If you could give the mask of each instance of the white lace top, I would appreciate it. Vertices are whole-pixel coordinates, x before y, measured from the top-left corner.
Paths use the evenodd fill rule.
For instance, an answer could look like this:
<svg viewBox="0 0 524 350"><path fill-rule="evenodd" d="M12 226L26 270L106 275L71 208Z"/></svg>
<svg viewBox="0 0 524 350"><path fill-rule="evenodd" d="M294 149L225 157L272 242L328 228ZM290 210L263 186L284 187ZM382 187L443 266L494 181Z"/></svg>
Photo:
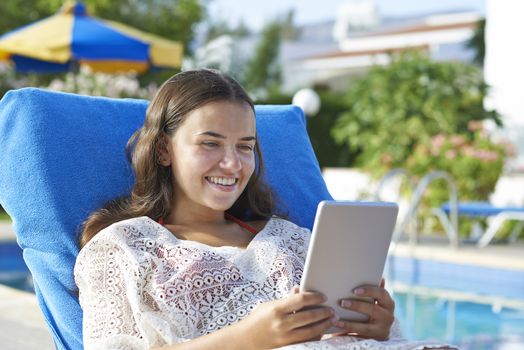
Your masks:
<svg viewBox="0 0 524 350"><path fill-rule="evenodd" d="M85 349L148 349L152 347L183 342L215 331L242 319L261 303L288 296L293 286L299 284L309 241L310 232L286 220L275 218L270 219L265 228L256 235L246 249L234 247L214 247L193 241L177 239L169 230L147 217L140 217L119 222L101 231L79 253L75 268L75 280L80 292L80 303L83 309L83 336ZM398 327L393 327L391 340L383 342L346 337L341 337L284 347L290 349L416 349L433 344L409 343L399 338Z"/></svg>

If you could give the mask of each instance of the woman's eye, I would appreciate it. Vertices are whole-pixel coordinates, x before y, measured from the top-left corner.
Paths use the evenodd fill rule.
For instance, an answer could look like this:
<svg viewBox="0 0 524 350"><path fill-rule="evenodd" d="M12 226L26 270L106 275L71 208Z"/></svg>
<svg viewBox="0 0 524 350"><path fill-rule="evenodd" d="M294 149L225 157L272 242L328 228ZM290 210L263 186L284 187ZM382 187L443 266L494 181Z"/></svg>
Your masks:
<svg viewBox="0 0 524 350"><path fill-rule="evenodd" d="M211 148L218 147L218 143L209 141L205 142L203 142L202 145L205 145L203 146Z"/></svg>
<svg viewBox="0 0 524 350"><path fill-rule="evenodd" d="M249 151L253 151L254 147L254 146L247 144L245 145L239 145L238 147L242 150Z"/></svg>

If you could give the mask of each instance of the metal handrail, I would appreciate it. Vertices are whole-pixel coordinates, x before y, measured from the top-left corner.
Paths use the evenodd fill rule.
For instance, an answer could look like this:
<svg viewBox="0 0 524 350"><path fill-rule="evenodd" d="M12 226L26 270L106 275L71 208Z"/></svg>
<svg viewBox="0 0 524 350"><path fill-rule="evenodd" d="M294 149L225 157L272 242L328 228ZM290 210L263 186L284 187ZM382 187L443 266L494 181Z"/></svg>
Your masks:
<svg viewBox="0 0 524 350"><path fill-rule="evenodd" d="M443 171L433 171L424 176L417 185L408 211L404 219L395 232L394 239L397 239L399 235L403 233L411 222L416 219L416 215L421 201L425 192L433 180L442 179L446 180L449 188L450 208L449 215L450 221L449 225L445 225L446 233L450 241L450 245L455 248L458 247L458 194L456 186L451 176L447 173ZM418 239L418 233L416 229L414 230L410 230L410 243L415 244Z"/></svg>
<svg viewBox="0 0 524 350"><path fill-rule="evenodd" d="M400 191L402 184L402 179L407 185L410 193L412 196L417 183L414 183L410 174L406 169L402 168L394 168L386 173L381 179L375 191L373 198L376 201L382 201L383 199L381 195L382 192L387 183L393 179L399 177L400 179L398 191L398 199L400 199ZM400 225L397 223L392 236L392 241L395 242L400 236L402 232L399 229ZM417 230L416 222L414 222L413 230ZM405 214L402 219L406 218ZM401 229L405 230L405 226Z"/></svg>
<svg viewBox="0 0 524 350"><path fill-rule="evenodd" d="M374 200L379 201L381 200L380 194L387 182L396 177L400 176L404 178L409 187L409 191L410 190L412 194L414 189L415 185L412 180L408 171L402 168L396 168L389 171L383 176L378 185L375 191Z"/></svg>

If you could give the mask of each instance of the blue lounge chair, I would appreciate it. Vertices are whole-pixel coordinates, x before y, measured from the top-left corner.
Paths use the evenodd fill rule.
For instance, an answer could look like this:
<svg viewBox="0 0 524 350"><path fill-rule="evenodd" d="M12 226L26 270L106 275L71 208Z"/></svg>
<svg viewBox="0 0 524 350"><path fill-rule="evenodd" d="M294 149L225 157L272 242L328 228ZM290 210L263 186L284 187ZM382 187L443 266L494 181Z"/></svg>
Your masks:
<svg viewBox="0 0 524 350"><path fill-rule="evenodd" d="M462 202L458 204L458 215L474 218L490 218L488 226L484 232L477 241L477 245L480 247L486 247L492 241L504 222L512 220L518 221L509 237L510 241L516 239L524 225L524 207L510 206L494 206L488 202ZM445 213L449 213L450 209L449 203L445 203L441 208Z"/></svg>
<svg viewBox="0 0 524 350"><path fill-rule="evenodd" d="M23 250L24 259L33 276L38 301L58 349L82 349L82 315L73 278L73 268L78 249L77 243L78 227L88 214L110 199L127 192L133 180L132 172L126 161L124 147L129 137L143 122L147 101L91 97L60 93L31 88L7 92L0 102L0 203L12 218L18 241ZM323 179L306 131L304 114L297 106L257 106L257 132L265 160L267 180L275 190L291 220L302 226L312 227L317 204L320 200L331 199Z"/></svg>

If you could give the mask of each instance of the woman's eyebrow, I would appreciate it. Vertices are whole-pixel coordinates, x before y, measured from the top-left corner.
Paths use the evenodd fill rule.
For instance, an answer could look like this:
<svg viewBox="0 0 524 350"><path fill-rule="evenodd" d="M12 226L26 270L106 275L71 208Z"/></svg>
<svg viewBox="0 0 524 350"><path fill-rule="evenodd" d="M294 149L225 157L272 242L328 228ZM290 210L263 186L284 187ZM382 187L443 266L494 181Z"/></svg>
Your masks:
<svg viewBox="0 0 524 350"><path fill-rule="evenodd" d="M226 136L220 134L212 131L204 131L206 132L201 132L194 135L198 136L205 135L218 138L226 139Z"/></svg>
<svg viewBox="0 0 524 350"><path fill-rule="evenodd" d="M196 136L206 135L209 136L217 138L226 139L227 137L218 133L211 131L204 131L206 132L197 133ZM245 137L239 138L239 140L246 141L255 141L257 137L253 136L247 136Z"/></svg>

